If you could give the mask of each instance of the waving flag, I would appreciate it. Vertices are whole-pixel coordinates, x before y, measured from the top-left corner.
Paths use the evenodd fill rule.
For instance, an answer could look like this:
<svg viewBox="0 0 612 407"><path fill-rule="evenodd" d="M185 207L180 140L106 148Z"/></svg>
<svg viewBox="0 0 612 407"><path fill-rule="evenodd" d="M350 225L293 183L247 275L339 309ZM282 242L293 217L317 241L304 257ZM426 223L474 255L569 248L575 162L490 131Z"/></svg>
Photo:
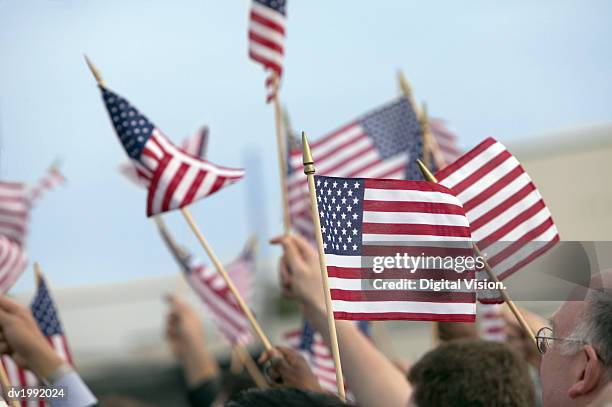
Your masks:
<svg viewBox="0 0 612 407"><path fill-rule="evenodd" d="M501 281L543 254L559 241L559 235L549 211L536 187L517 159L500 143L492 138L488 138L456 161L436 174L439 183L452 190L463 205L470 223L472 237L487 258L489 264ZM478 297L481 302L500 302L500 298L492 292L484 292Z"/></svg>
<svg viewBox="0 0 612 407"><path fill-rule="evenodd" d="M30 193L30 200L33 205L46 193L65 183L66 179L65 178L56 166L52 166L47 172L31 190Z"/></svg>
<svg viewBox="0 0 612 407"><path fill-rule="evenodd" d="M425 258L453 258L472 256L469 224L459 200L446 187L422 181L412 181L315 176L318 206L321 218L323 242L335 319L356 320L420 320L470 322L475 321L475 293L463 285L458 289L444 289L436 292L432 287L419 288L420 280L430 280L434 282L473 280L475 274L474 270L460 270L442 265L440 261L425 261ZM376 258L397 256L423 259L421 264L411 262L414 273L409 264L388 266L383 270L375 270ZM379 289L375 280L396 280L408 284L408 280L419 280L416 288Z"/></svg>
<svg viewBox="0 0 612 407"><path fill-rule="evenodd" d="M101 86L104 101L114 127L139 176L148 187L147 214L149 216L184 207L217 191L227 185L235 182L242 178L244 170L225 168L189 155L172 144L159 129L122 97Z"/></svg>
<svg viewBox="0 0 612 407"><path fill-rule="evenodd" d="M311 144L311 149L316 165L318 174L342 177L366 177L402 179L407 176L411 179L421 179L421 175L415 165L409 165L422 155L422 131L416 115L406 98L399 98L361 117ZM297 232L310 239L314 239L307 183L307 179L303 172L302 153L298 148L290 152L288 161L290 165L288 180L289 204L292 223ZM406 168L411 169L410 173L406 175Z"/></svg>
<svg viewBox="0 0 612 407"><path fill-rule="evenodd" d="M166 244L185 274L187 281L209 310L218 329L230 344L248 344L252 338L248 319L237 303L235 298L220 275L196 260L184 249L178 246L173 240L165 226L160 226L160 233ZM227 272L235 283L241 295L246 298L251 297L251 274L255 267L255 247L250 240L240 256L226 267Z"/></svg>
<svg viewBox="0 0 612 407"><path fill-rule="evenodd" d="M59 318L57 310L52 299L48 288L42 276L37 279L37 290L34 298L30 306L34 318L38 326L57 354L65 361L72 364L72 358L68 346ZM22 369L12 360L10 356L4 355L1 359L6 371L12 386L27 386L29 387L42 385L34 374L28 370ZM21 401L22 407L45 407L47 404L43 399L35 400Z"/></svg>
<svg viewBox="0 0 612 407"><path fill-rule="evenodd" d="M206 159L206 155L209 136L209 130L207 126L201 126L194 134L183 141L181 148L188 154L203 160ZM146 187L148 186L148 182L146 178L143 178L138 174L137 169L134 165L131 160L122 163L119 167L119 171L127 178L135 184Z"/></svg>
<svg viewBox="0 0 612 407"><path fill-rule="evenodd" d="M251 6L248 35L249 39L249 55L251 59L261 64L264 68L272 73L266 80L266 84L269 90L268 97L268 102L274 97L274 93L278 85L277 81L282 77L284 57L285 27L286 15L286 0L253 0Z"/></svg>

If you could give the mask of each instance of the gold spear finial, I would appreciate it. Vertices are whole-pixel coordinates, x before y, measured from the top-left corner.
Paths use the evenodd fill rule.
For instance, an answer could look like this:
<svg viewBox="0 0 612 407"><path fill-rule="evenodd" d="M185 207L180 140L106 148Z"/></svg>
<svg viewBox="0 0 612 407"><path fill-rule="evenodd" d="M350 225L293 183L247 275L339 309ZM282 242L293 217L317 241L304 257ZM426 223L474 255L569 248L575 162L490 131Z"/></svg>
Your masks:
<svg viewBox="0 0 612 407"><path fill-rule="evenodd" d="M38 262L34 262L33 269L34 267L35 281L37 286L40 284L43 278L42 272L40 266Z"/></svg>
<svg viewBox="0 0 612 407"><path fill-rule="evenodd" d="M104 87L105 87L105 83L99 71L91 61L85 53L84 57L89 68L96 80L99 86Z"/></svg>
<svg viewBox="0 0 612 407"><path fill-rule="evenodd" d="M430 182L436 183L438 182L436 178L430 171L424 163L419 159L417 159L416 162L425 179Z"/></svg>
<svg viewBox="0 0 612 407"><path fill-rule="evenodd" d="M303 153L303 157L304 173L307 175L314 174L315 172L314 162L308 142L307 137L305 132L302 132Z"/></svg>

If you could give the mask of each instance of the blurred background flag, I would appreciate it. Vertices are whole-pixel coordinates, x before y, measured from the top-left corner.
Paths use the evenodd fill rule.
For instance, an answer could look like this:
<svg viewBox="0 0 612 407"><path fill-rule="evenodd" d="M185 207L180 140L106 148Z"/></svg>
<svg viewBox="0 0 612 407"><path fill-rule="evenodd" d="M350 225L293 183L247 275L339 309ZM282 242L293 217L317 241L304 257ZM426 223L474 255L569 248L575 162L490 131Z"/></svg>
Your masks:
<svg viewBox="0 0 612 407"><path fill-rule="evenodd" d="M316 191L333 308L335 319L362 320L422 320L460 322L473 322L475 318L475 293L462 283L460 289L442 289L438 291L417 285L414 289L399 287L392 289L381 289L373 286L373 280L429 279L438 281L474 279L474 270L457 270L454 266L435 262L424 264L425 256L436 256L443 258L472 256L472 251L469 224L459 200L446 187L422 181L413 181L315 176ZM377 257L398 255L424 258L421 264L396 265L374 272L373 259Z"/></svg>
<svg viewBox="0 0 612 407"><path fill-rule="evenodd" d="M27 257L24 248L13 240L9 239L5 236L0 235L0 293L7 293L24 271L27 265Z"/></svg>
<svg viewBox="0 0 612 407"><path fill-rule="evenodd" d="M215 324L225 339L232 345L242 344L247 345L252 339L249 322L246 316L239 306L224 280L217 272L205 266L184 249L176 244L164 225L158 222L159 230L164 241L183 271L189 284L209 310ZM251 275L255 267L255 246L251 239L246 245L239 257L226 266L226 270L234 282L240 293L245 299L251 297Z"/></svg>
<svg viewBox="0 0 612 407"><path fill-rule="evenodd" d="M249 57L253 60L261 64L270 74L266 80L266 85L268 89L268 102L273 98L278 87L278 82L282 76L284 57L285 29L286 13L286 0L253 0L251 6L248 35L249 39Z"/></svg>
<svg viewBox="0 0 612 407"><path fill-rule="evenodd" d="M506 341L505 325L506 325L502 310L503 304L480 304L478 308L478 314L480 337L484 340L503 342Z"/></svg>
<svg viewBox="0 0 612 407"><path fill-rule="evenodd" d="M412 168L409 177L421 179L421 175L412 163L422 155L422 131L416 114L406 98L401 97L374 110L310 144L318 174L342 177L367 177L401 179L405 177L407 168ZM314 240L313 228L310 213L310 204L306 177L303 172L302 154L300 149L294 149L289 154L288 160L290 169L288 180L289 204L292 224L296 231L307 238Z"/></svg>
<svg viewBox="0 0 612 407"><path fill-rule="evenodd" d="M194 134L184 140L182 144L182 149L188 154L197 157L201 159L205 159L207 151L209 136L209 130L208 126L204 125L195 131Z"/></svg>
<svg viewBox="0 0 612 407"><path fill-rule="evenodd" d="M446 164L452 163L462 155L462 151L458 146L458 136L447 127L447 123L444 119L436 118L430 118L429 123L432 134L435 139L438 148Z"/></svg>
<svg viewBox="0 0 612 407"><path fill-rule="evenodd" d="M175 146L143 115L126 100L113 92L101 86L102 95L107 109L118 136L137 171L138 176L148 185L147 214L149 216L184 207L199 199L214 193L225 186L235 182L242 178L244 171L240 169L223 168L190 155Z"/></svg>
<svg viewBox="0 0 612 407"><path fill-rule="evenodd" d="M37 273L36 281L37 285L36 292L30 306L31 311L38 326L57 354L66 362L72 364L72 359L68 344L59 319L59 315L43 276ZM2 355L2 362L7 372L11 385L16 386L38 386L42 385L31 371L20 368L8 355ZM44 400L37 400L21 401L22 407L43 407L48 405Z"/></svg>
<svg viewBox="0 0 612 407"><path fill-rule="evenodd" d="M51 191L60 185L64 184L66 180L62 173L60 171L57 165L52 165L47 172L30 191L30 196L31 204L33 205L47 192Z"/></svg>
<svg viewBox="0 0 612 407"><path fill-rule="evenodd" d="M542 255L559 241L559 235L551 215L534 183L516 158L500 143L492 138L488 138L453 163L435 174L439 183L452 190L463 205L470 223L472 238L486 257L489 264L500 280L502 280ZM482 302L500 302L499 294L489 291L481 291L478 298ZM483 271L481 278L487 278Z"/></svg>
<svg viewBox="0 0 612 407"><path fill-rule="evenodd" d="M316 332L307 320L304 320L301 327L289 331L285 333L284 338L288 346L300 352L310 366L313 373L317 378L322 388L326 391L337 393L337 384L334 363L331 352L320 333ZM370 325L368 321L357 321L357 325L361 332L368 337L370 337Z"/></svg>
<svg viewBox="0 0 612 407"><path fill-rule="evenodd" d="M205 159L206 155L209 137L209 127L205 125L199 128L193 135L183 140L181 148L187 153L201 159ZM124 176L137 185L143 186L147 187L146 179L140 176L137 171L137 167L130 160L120 164L119 168L119 172L123 174Z"/></svg>
<svg viewBox="0 0 612 407"><path fill-rule="evenodd" d="M26 238L30 207L30 192L26 185L22 183L8 182L0 182L0 236L4 236L20 245L24 245Z"/></svg>

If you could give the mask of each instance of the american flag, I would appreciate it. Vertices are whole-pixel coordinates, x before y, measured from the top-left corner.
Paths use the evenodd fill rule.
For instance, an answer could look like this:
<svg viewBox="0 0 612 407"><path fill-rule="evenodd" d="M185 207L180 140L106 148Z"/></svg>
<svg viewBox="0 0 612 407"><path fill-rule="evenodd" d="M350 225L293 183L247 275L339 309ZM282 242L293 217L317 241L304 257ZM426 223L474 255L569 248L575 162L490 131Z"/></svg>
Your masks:
<svg viewBox="0 0 612 407"><path fill-rule="evenodd" d="M401 97L362 116L328 135L310 144L318 174L342 177L369 177L399 179L407 177L411 179L421 179L421 174L413 163L417 158L421 157L423 148L422 131L416 115L407 99ZM293 226L297 232L314 241L307 182L307 178L303 173L302 154L298 148L290 152L288 161L290 165L288 184L289 207ZM407 167L410 172L406 174Z"/></svg>
<svg viewBox="0 0 612 407"><path fill-rule="evenodd" d="M338 391L333 357L329 348L320 333L316 332L307 320L304 320L301 327L286 332L284 336L285 341L289 347L300 352L308 363L313 373L317 378L322 388L329 392L336 393ZM358 326L362 333L370 338L370 327L368 321L357 321Z"/></svg>
<svg viewBox="0 0 612 407"><path fill-rule="evenodd" d="M56 166L52 166L47 172L30 191L30 200L33 205L46 193L65 183L66 179Z"/></svg>
<svg viewBox="0 0 612 407"><path fill-rule="evenodd" d="M450 165L435 174L439 183L452 190L463 205L470 223L472 237L486 257L489 264L501 281L545 253L559 241L559 235L550 212L536 187L517 159L500 143L492 138L488 138ZM500 302L499 293L483 291L478 294L481 302ZM483 271L482 279L486 278Z"/></svg>
<svg viewBox="0 0 612 407"><path fill-rule="evenodd" d="M267 78L266 83L268 90L268 102L275 96L275 92L278 87L278 82L282 76L284 57L285 27L286 15L286 0L253 0L251 6L249 26L248 34L249 38L249 55L251 59L261 64L266 70L271 71L271 75Z"/></svg>
<svg viewBox="0 0 612 407"><path fill-rule="evenodd" d="M207 126L202 126L191 136L183 140L181 148L188 154L201 159L206 159L206 155L209 136L209 130ZM138 173L136 167L132 164L132 160L124 162L119 166L119 170L124 176L137 185L148 187L148 183L147 179L141 177Z"/></svg>
<svg viewBox="0 0 612 407"><path fill-rule="evenodd" d="M246 316L239 306L235 298L220 275L197 260L184 249L177 246L172 239L166 229L163 226L160 230L162 237L185 274L187 281L209 310L216 325L223 336L231 344L248 344L252 339L249 322ZM226 267L226 271L235 283L239 292L245 299L251 297L251 274L255 267L255 246L249 242L239 257Z"/></svg>
<svg viewBox="0 0 612 407"><path fill-rule="evenodd" d="M30 306L34 318L40 329L57 354L65 361L72 364L72 359L64 332L61 325L57 310L44 279L41 275L37 281L37 290L34 298ZM16 386L40 386L38 379L31 371L20 368L9 356L5 355L2 358L2 362L9 378L11 385ZM23 407L42 407L47 405L43 399L37 400L20 401Z"/></svg>
<svg viewBox="0 0 612 407"><path fill-rule="evenodd" d="M4 236L20 245L24 244L26 238L29 216L29 212L31 207L30 196L30 191L25 184L21 183L4 182L0 182L0 235Z"/></svg>
<svg viewBox="0 0 612 407"><path fill-rule="evenodd" d="M439 148L445 163L448 164L452 163L462 155L462 151L458 146L458 136L448 128L444 119L436 118L431 118L429 121L430 129L434 138Z"/></svg>
<svg viewBox="0 0 612 407"><path fill-rule="evenodd" d="M104 101L114 127L139 176L144 179L148 187L147 214L149 216L184 207L199 199L214 193L225 186L241 179L244 174L243 170L220 167L207 161L191 156L175 146L143 115L126 100L108 89L101 87Z"/></svg>
<svg viewBox="0 0 612 407"><path fill-rule="evenodd" d="M27 257L23 247L17 243L4 236L0 236L0 293L4 294L11 288L24 271L27 265Z"/></svg>
<svg viewBox="0 0 612 407"><path fill-rule="evenodd" d="M506 340L505 327L505 321L503 317L502 308L502 304L481 304L478 308L479 318L478 316L479 323L480 337L484 340L503 342Z"/></svg>
<svg viewBox="0 0 612 407"><path fill-rule="evenodd" d="M447 257L472 256L469 224L459 200L445 187L427 182L381 179L341 178L315 176L317 197L334 315L336 319L363 320L420 320L462 322L473 322L475 318L475 294L460 282L466 279L473 279L475 272L469 269L461 273L433 261L426 264L417 265L414 273L402 266L387 268L378 274L373 268L374 258L384 256ZM416 289L377 289L373 282L377 279L390 280L417 280ZM429 287L419 288L420 279L430 279L438 281L455 280L461 284L461 289L435 291Z"/></svg>

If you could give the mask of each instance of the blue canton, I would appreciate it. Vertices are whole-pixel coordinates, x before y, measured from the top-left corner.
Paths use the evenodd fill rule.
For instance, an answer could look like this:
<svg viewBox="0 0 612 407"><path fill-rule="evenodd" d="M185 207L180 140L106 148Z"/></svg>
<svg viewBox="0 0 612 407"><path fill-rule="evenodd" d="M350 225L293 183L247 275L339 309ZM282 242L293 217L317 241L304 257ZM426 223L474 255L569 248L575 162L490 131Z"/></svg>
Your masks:
<svg viewBox="0 0 612 407"><path fill-rule="evenodd" d="M365 184L363 179L355 178L342 178L319 176L315 176L315 180L324 249L326 254L349 255L360 256L362 252L362 229L363 201Z"/></svg>
<svg viewBox="0 0 612 407"><path fill-rule="evenodd" d="M103 98L117 134L127 153L133 159L140 160L144 146L152 134L155 126L125 99L103 87L102 92Z"/></svg>
<svg viewBox="0 0 612 407"><path fill-rule="evenodd" d="M307 320L303 320L303 326L300 339L299 349L303 351L311 352L313 351L313 347L315 331L314 329Z"/></svg>
<svg viewBox="0 0 612 407"><path fill-rule="evenodd" d="M45 282L41 277L36 294L30 306L32 312L38 326L46 337L63 334L55 306L51 298Z"/></svg>
<svg viewBox="0 0 612 407"><path fill-rule="evenodd" d="M272 9L282 14L282 15L286 15L286 0L254 0L255 2Z"/></svg>

